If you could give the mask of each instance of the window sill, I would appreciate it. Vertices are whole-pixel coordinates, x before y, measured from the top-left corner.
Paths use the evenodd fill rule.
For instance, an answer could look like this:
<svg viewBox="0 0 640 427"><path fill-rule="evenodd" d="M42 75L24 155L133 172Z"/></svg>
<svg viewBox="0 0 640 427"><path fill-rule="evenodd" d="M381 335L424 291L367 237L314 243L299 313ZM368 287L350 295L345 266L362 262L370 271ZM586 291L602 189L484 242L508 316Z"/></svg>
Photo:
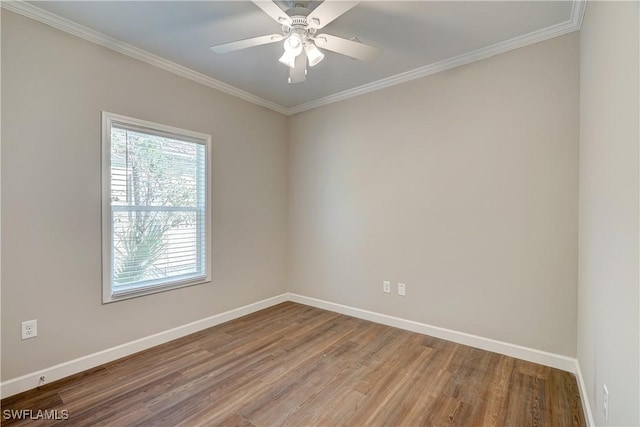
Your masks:
<svg viewBox="0 0 640 427"><path fill-rule="evenodd" d="M120 289L107 295L103 295L103 304L106 304L147 295L193 286L211 283L211 281L209 277L202 276L197 278L166 284L160 284L152 286L143 286L133 287L130 289Z"/></svg>

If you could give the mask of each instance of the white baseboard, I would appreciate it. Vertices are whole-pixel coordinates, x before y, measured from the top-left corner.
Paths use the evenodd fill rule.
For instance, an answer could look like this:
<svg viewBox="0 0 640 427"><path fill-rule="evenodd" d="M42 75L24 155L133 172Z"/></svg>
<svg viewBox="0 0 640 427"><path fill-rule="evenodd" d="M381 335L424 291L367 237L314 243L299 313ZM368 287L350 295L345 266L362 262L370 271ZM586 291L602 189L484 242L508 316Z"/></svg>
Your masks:
<svg viewBox="0 0 640 427"><path fill-rule="evenodd" d="M573 358L452 330L335 303L291 293L286 293L234 309L143 338L15 378L0 384L0 397L4 398L38 387L40 376L45 375L48 383L101 365L138 352L199 331L243 316L286 301L291 301L418 333L521 359L564 370L576 375L586 419L589 426L594 426L593 419L584 382L578 361Z"/></svg>
<svg viewBox="0 0 640 427"><path fill-rule="evenodd" d="M291 301L319 308L386 325L439 338L477 348L564 370L576 374L576 359L570 357L552 353L478 336L391 316L300 295L289 293L287 298Z"/></svg>
<svg viewBox="0 0 640 427"><path fill-rule="evenodd" d="M588 427L595 427L596 425L594 421L586 386L579 362L576 358L576 376L578 384L582 405L585 419Z"/></svg>
<svg viewBox="0 0 640 427"><path fill-rule="evenodd" d="M111 348L66 362L35 372L28 374L0 383L0 396L3 398L35 388L39 385L39 378L44 374L47 383L90 369L135 353L205 329L252 313L289 300L287 294L282 294L277 296L253 303L196 321Z"/></svg>

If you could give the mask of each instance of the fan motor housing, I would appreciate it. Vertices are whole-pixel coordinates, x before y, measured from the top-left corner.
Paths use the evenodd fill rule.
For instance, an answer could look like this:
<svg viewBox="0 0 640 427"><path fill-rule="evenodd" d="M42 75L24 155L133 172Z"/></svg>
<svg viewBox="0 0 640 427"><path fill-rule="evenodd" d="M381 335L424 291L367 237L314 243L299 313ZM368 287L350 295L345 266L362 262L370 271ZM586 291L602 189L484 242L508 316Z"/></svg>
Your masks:
<svg viewBox="0 0 640 427"><path fill-rule="evenodd" d="M283 32L286 37L293 32L298 32L302 37L303 35L303 40L306 40L308 36L315 34L316 30L309 27L307 17L311 11L310 9L301 6L297 6L289 9L285 12L292 18L292 25L283 25Z"/></svg>

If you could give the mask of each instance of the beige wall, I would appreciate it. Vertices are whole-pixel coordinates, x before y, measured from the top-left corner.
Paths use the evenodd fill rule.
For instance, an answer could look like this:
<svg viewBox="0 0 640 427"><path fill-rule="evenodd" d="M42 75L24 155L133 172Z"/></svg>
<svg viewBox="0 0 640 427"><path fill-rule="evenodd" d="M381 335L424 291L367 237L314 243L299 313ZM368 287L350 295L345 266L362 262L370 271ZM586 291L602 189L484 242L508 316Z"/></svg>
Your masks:
<svg viewBox="0 0 640 427"><path fill-rule="evenodd" d="M285 292L286 288L286 155L287 121L286 117L203 86L5 10L2 14L2 379L6 380ZM103 110L210 134L213 140L212 202L213 206L213 283L101 306L100 175L100 114ZM21 342L20 321L38 318L39 337Z"/></svg>
<svg viewBox="0 0 640 427"><path fill-rule="evenodd" d="M304 295L574 357L576 341L579 47L577 32L505 54L291 117L289 133L290 291ZM396 296L394 287L399 281L407 284L407 297ZM392 280L393 294L382 293L382 280Z"/></svg>
<svg viewBox="0 0 640 427"><path fill-rule="evenodd" d="M578 331L578 355L596 425L640 425L640 380L639 241L639 150L640 132L639 83L639 4L635 2L589 2L580 34L581 48L580 187L580 233ZM603 383L608 386L610 407L609 420L605 421L602 410Z"/></svg>

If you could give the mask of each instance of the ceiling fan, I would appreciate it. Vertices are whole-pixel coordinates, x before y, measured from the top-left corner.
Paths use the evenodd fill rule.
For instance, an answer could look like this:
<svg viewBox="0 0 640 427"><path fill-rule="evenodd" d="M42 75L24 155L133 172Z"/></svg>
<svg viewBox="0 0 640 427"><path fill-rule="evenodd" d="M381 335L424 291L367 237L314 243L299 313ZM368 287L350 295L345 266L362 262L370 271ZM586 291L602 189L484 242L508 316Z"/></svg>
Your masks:
<svg viewBox="0 0 640 427"><path fill-rule="evenodd" d="M358 1L337 1L325 0L313 10L308 8L309 2L297 2L285 12L274 1L252 0L255 4L274 20L282 26L281 34L274 34L255 37L214 46L210 49L217 53L225 53L256 46L277 42L284 40L284 52L279 61L289 67L289 83L305 82L307 73L307 64L312 67L318 64L324 57L321 48L364 61L370 61L374 59L381 53L381 49L361 43L357 39L351 40L324 33L318 34L319 30L358 4Z"/></svg>

